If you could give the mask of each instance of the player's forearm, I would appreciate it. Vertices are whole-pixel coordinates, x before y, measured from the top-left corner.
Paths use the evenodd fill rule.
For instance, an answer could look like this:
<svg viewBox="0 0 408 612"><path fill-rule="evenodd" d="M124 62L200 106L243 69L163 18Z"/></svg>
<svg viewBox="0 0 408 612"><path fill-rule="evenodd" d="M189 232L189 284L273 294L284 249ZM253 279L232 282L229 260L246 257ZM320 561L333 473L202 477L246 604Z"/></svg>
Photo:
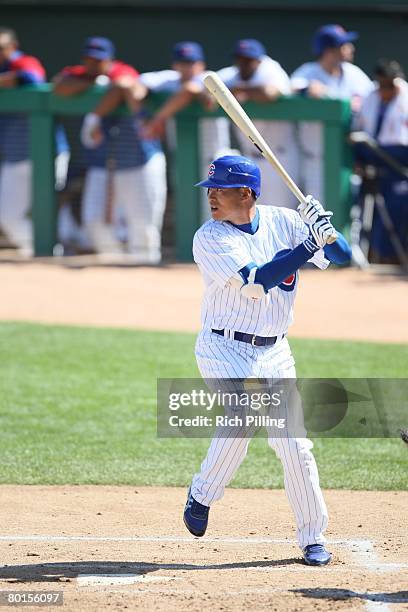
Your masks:
<svg viewBox="0 0 408 612"><path fill-rule="evenodd" d="M6 72L2 74L0 74L0 88L12 88L17 86L18 84L18 76L16 72Z"/></svg>
<svg viewBox="0 0 408 612"><path fill-rule="evenodd" d="M307 240L292 250L281 257L272 260L257 268L254 279L254 283L262 285L265 292L280 284L292 274L293 274L312 257L318 248L311 240ZM251 269L255 266L247 266L239 271L242 277L247 283L250 276Z"/></svg>
<svg viewBox="0 0 408 612"><path fill-rule="evenodd" d="M338 265L348 263L351 259L351 249L345 238L341 233L337 231L337 240L331 244L326 244L323 249L326 257L329 261Z"/></svg>
<svg viewBox="0 0 408 612"><path fill-rule="evenodd" d="M147 96L149 92L147 88L138 80L133 83L133 85L125 89L125 98L129 108L131 110L137 111L140 110L141 103Z"/></svg>
<svg viewBox="0 0 408 612"><path fill-rule="evenodd" d="M54 85L53 92L57 95L66 96L70 96L77 95L86 91L94 85L94 81L90 79L63 78L59 79L58 76L54 81Z"/></svg>
<svg viewBox="0 0 408 612"><path fill-rule="evenodd" d="M281 97L282 93L278 88L272 85L264 85L266 86L254 87L250 87L246 88L242 87L233 88L232 92L239 97L245 97L247 101L252 101L262 103L274 101Z"/></svg>
<svg viewBox="0 0 408 612"><path fill-rule="evenodd" d="M102 118L108 115L114 111L120 105L125 102L125 93L123 89L113 87L105 94L92 112Z"/></svg>
<svg viewBox="0 0 408 612"><path fill-rule="evenodd" d="M140 110L141 101L147 96L147 89L143 84L131 77L126 77L112 85L112 86L103 97L95 108L93 112L100 117L105 117L112 113L120 106L125 103L132 113L137 112Z"/></svg>
<svg viewBox="0 0 408 612"><path fill-rule="evenodd" d="M172 96L168 99L157 113L156 112L155 118L162 121L166 121L188 105L193 100L194 96L189 90L184 88Z"/></svg>

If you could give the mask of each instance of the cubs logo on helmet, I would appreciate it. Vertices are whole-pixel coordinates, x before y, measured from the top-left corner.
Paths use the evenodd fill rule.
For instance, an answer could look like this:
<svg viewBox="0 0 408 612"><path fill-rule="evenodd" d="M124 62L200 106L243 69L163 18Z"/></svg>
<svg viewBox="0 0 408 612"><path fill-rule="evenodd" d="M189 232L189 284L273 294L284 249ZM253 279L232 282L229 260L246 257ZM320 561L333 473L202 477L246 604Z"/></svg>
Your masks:
<svg viewBox="0 0 408 612"><path fill-rule="evenodd" d="M208 176L208 177L212 177L214 175L215 171L215 166L212 162L209 167Z"/></svg>
<svg viewBox="0 0 408 612"><path fill-rule="evenodd" d="M282 291L290 292L294 290L296 285L297 277L297 272L295 272L282 281L278 286ZM273 260L277 259L292 251L289 249L284 249L275 254Z"/></svg>

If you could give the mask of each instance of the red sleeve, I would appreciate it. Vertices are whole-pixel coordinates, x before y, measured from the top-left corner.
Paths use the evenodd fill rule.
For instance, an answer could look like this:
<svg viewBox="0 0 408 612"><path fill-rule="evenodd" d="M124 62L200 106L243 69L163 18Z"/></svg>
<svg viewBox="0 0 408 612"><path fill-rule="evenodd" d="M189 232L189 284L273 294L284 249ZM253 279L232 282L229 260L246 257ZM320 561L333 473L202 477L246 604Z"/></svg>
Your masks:
<svg viewBox="0 0 408 612"><path fill-rule="evenodd" d="M32 56L22 55L11 61L10 66L12 71L20 72L28 74L31 74L38 80L44 81L46 77L45 69L44 68L38 59Z"/></svg>
<svg viewBox="0 0 408 612"><path fill-rule="evenodd" d="M131 66L122 62L118 61L113 61L110 73L109 72L109 77L113 82L124 76L131 76L135 78L139 78L139 72Z"/></svg>
<svg viewBox="0 0 408 612"><path fill-rule="evenodd" d="M76 65L74 66L70 66L64 67L60 74L64 75L65 76L71 76L80 78L86 76L85 67L81 65Z"/></svg>

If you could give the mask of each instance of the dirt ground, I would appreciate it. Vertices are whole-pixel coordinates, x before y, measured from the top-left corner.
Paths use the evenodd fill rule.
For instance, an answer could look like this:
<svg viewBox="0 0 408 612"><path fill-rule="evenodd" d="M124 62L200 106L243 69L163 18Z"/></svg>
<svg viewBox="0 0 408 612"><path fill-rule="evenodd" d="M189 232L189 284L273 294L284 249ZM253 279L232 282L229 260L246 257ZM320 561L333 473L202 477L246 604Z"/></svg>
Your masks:
<svg viewBox="0 0 408 612"><path fill-rule="evenodd" d="M27 597L31 591L63 592L65 611L136 610L179 611L224 610L324 611L331 610L400 611L408 609L408 571L407 522L408 492L325 491L331 520L327 534L334 561L326 568L311 568L304 566L294 539L293 519L283 491L228 490L223 500L211 510L210 526L204 539L195 539L185 530L181 519L186 490L154 487L5 486L0 486L0 546L3 566L0 570L0 605L13 590ZM0 285L4 291L0 306L0 320L192 331L199 329L199 306L202 288L198 272L192 265L174 265L163 268L88 267L75 261L63 266L42 262L0 264ZM408 342L408 328L406 324L407 282L401 277L348 270L319 272L310 270L302 272L291 336L399 342ZM34 610L29 605L16 608Z"/></svg>
<svg viewBox="0 0 408 612"><path fill-rule="evenodd" d="M406 610L408 602L408 562L406 509L408 505L408 493L327 491L326 495L331 521L327 534L333 562L325 568L310 568L303 564L294 537L293 519L283 491L228 490L224 498L210 511L210 523L206 536L201 539L191 537L182 524L182 511L187 491L177 488L119 487L93 486L79 487L1 486L0 522L2 526L0 543L4 567L0 569L0 591L63 591L65 611L132 610L188 611L215 610L374 610Z"/></svg>
<svg viewBox="0 0 408 612"><path fill-rule="evenodd" d="M111 267L85 267L83 260L72 259L66 266L44 263L1 263L0 268L0 286L6 289L5 299L0 300L0 320L16 320L87 325L187 331L198 331L200 324L199 318L202 285L199 273L194 265L172 265L157 268ZM317 270L302 270L295 308L295 321L288 336L297 337L347 339L387 342L408 342L407 308L408 277L346 269L321 271Z"/></svg>

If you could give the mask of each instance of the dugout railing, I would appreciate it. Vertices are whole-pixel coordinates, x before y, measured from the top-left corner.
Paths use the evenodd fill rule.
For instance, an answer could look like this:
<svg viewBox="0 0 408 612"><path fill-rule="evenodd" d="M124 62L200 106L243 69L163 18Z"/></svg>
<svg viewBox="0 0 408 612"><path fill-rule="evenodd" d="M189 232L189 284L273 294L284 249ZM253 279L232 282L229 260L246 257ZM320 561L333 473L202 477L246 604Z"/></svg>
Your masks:
<svg viewBox="0 0 408 612"><path fill-rule="evenodd" d="M59 116L80 116L92 110L106 90L98 87L78 96L64 97L53 95L51 85L47 84L36 88L1 90L0 95L0 113L18 112L27 113L30 119L31 133L31 157L33 164L32 205L32 215L34 227L34 251L37 256L52 255L56 241L56 217L57 213L54 168L54 119ZM295 97L283 98L272 104L262 104L248 103L244 106L251 118L260 119L294 121L316 121L322 123L324 136L324 166L325 206L335 212L336 225L342 230L349 223L351 155L345 137L350 125L351 112L349 102L340 100L316 100ZM201 223L200 190L191 188L200 179L199 120L206 117L213 118L226 116L221 108L209 114L196 102L176 116L177 144L172 165L175 175L175 249L177 261L191 261L191 246L194 233ZM163 96L152 96L146 104L156 108L163 100Z"/></svg>

